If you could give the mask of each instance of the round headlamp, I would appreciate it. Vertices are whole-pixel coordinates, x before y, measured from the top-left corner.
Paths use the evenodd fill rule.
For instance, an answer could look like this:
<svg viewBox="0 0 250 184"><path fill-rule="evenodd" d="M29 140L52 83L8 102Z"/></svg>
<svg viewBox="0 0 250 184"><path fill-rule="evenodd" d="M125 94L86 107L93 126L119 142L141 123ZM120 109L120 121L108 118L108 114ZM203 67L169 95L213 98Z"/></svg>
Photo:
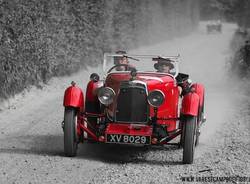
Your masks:
<svg viewBox="0 0 250 184"><path fill-rule="evenodd" d="M153 90L155 91L150 92L148 96L148 102L151 106L156 107L158 107L162 105L165 99L165 96L162 91L158 90Z"/></svg>
<svg viewBox="0 0 250 184"><path fill-rule="evenodd" d="M113 102L115 94L114 90L112 88L108 87L103 87L99 89L98 92L98 98L101 103L107 106L108 105L109 105Z"/></svg>

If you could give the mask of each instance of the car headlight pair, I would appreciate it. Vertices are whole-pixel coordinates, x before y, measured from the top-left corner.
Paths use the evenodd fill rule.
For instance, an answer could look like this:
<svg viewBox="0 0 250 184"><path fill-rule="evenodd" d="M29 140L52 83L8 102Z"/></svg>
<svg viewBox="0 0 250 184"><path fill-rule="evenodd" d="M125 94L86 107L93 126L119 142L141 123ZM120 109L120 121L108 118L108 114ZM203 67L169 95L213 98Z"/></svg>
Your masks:
<svg viewBox="0 0 250 184"><path fill-rule="evenodd" d="M108 106L109 105L114 102L113 101L115 96L115 93L113 89L109 87L103 87L99 89L98 94L98 98L100 102L104 105ZM162 91L158 90L155 90L150 92L147 98L149 104L154 107L158 107L162 105L165 99L165 96Z"/></svg>

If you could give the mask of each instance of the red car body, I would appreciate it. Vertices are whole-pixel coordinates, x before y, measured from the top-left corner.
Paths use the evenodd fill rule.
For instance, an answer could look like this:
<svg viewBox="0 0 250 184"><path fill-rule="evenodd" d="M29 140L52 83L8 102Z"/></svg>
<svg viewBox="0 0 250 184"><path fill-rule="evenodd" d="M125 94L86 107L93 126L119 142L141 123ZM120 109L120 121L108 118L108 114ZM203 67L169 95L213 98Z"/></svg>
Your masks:
<svg viewBox="0 0 250 184"><path fill-rule="evenodd" d="M195 117L195 131L196 133L203 119L204 103L204 86L198 83L192 84L188 83L186 78L180 82L172 74L153 72L137 72L134 77L130 71L123 71L119 72L110 72L104 81L89 80L86 91L86 98L84 101L83 93L80 88L74 85L69 87L65 92L64 98L65 114L69 109L73 109L76 120L75 128L73 132L73 143L77 144L86 140L90 140L96 142L122 144L136 144L159 145L167 144L174 138L181 134L180 142L176 143L178 146L183 145L185 121L191 117ZM114 93L112 104L102 105L98 99L98 92L101 88L112 89ZM164 98L163 103L157 107L151 106L148 100L149 93L159 90ZM66 155L71 156L76 156L76 150L71 150L65 148ZM66 146L69 136L66 131L64 139ZM186 160L184 159L183 163L193 163L193 158ZM65 132L65 124L68 116L65 115L64 123L63 127ZM88 136L84 138L84 131Z"/></svg>

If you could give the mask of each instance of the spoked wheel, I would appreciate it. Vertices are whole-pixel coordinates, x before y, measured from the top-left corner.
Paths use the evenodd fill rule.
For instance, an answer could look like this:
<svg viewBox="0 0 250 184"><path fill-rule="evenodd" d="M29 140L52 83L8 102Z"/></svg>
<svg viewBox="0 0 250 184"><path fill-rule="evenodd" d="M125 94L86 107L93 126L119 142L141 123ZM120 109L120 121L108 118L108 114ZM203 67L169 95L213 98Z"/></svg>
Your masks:
<svg viewBox="0 0 250 184"><path fill-rule="evenodd" d="M184 142L184 136L185 128L184 123L186 122L181 122L181 133L180 137L179 148L183 148Z"/></svg>
<svg viewBox="0 0 250 184"><path fill-rule="evenodd" d="M195 142L195 146L198 146L200 142L200 127L197 127L196 129L196 133L195 137L196 135Z"/></svg>
<svg viewBox="0 0 250 184"><path fill-rule="evenodd" d="M201 129L201 125L204 121L204 95L203 98L203 104L201 108L199 110L199 117L197 122L196 133L195 146L198 146L200 141L200 136L201 132L200 127Z"/></svg>
<svg viewBox="0 0 250 184"><path fill-rule="evenodd" d="M67 107L65 108L64 119L64 152L66 156L72 157L76 156L78 142L77 129L77 109L76 109L72 107Z"/></svg>
<svg viewBox="0 0 250 184"><path fill-rule="evenodd" d="M194 153L195 148L196 130L196 117L192 116L187 116L186 119L184 126L184 132L183 149L183 163L185 164L189 164L193 163Z"/></svg>
<svg viewBox="0 0 250 184"><path fill-rule="evenodd" d="M198 146L199 144L200 137L200 133L201 119L202 115L203 117L203 112L201 113L200 114L199 120L196 122L196 128L195 132L196 130L195 135L195 146Z"/></svg>
<svg viewBox="0 0 250 184"><path fill-rule="evenodd" d="M196 127L195 142L195 146L198 146L200 141L200 138L201 130L200 130L203 119L204 114L203 111L203 107L201 108L201 112L199 118L199 119L196 123Z"/></svg>

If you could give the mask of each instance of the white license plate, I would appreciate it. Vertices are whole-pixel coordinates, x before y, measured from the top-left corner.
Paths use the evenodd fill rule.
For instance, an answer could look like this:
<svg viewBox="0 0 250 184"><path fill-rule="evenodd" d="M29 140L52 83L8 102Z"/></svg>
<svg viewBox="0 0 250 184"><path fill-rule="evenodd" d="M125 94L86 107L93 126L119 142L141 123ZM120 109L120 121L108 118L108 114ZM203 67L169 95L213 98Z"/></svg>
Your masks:
<svg viewBox="0 0 250 184"><path fill-rule="evenodd" d="M110 143L115 143L132 144L150 144L150 136L145 136L133 135L129 135L113 134L107 134L107 142Z"/></svg>

